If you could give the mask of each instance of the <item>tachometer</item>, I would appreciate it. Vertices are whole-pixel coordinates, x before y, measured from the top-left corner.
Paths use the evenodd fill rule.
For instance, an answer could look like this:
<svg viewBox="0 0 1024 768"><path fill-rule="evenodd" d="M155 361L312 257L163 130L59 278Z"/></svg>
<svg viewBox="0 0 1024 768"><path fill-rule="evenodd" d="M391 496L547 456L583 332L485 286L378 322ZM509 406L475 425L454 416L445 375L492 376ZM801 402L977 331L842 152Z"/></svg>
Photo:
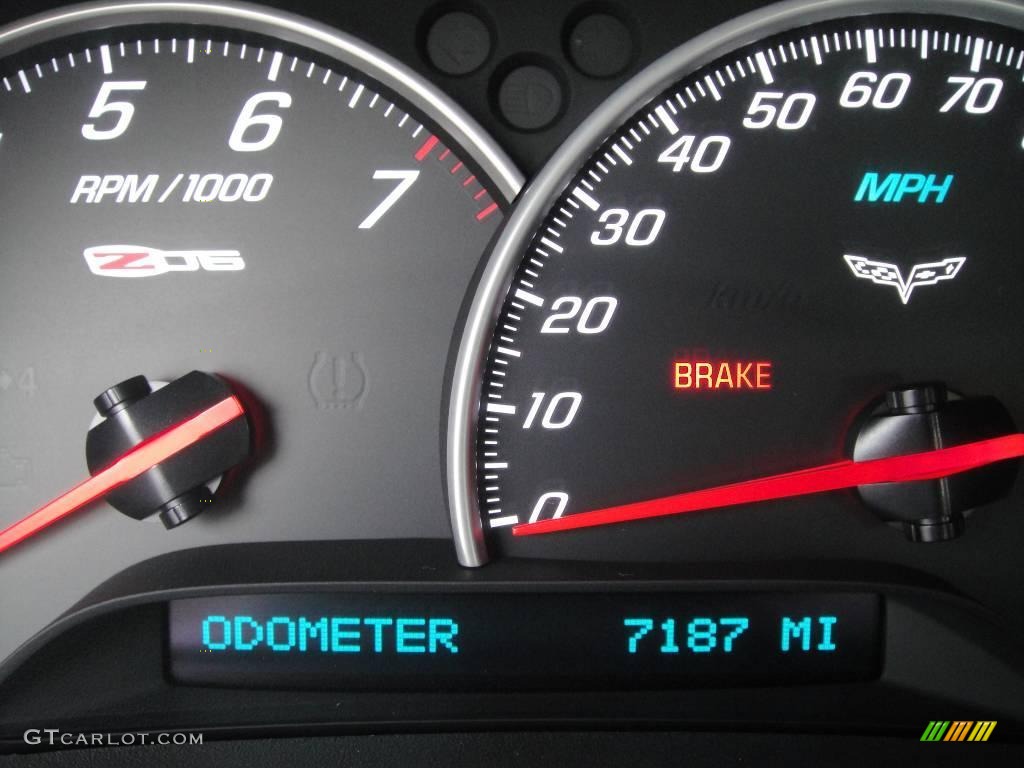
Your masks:
<svg viewBox="0 0 1024 768"><path fill-rule="evenodd" d="M1024 10L1017 4L994 2L888 2L786 3L743 17L674 51L623 88L563 148L524 196L492 252L475 296L457 357L448 424L449 494L460 559L465 565L484 563L490 551L532 556L703 560L707 558L863 556L906 562L926 558L882 523L896 523L915 541L946 541L964 533L964 515L985 507L979 527L995 552L1019 539L1006 510L1024 440L1014 424L1024 408L1019 380L1024 367L1018 315L1024 297L1019 210L1024 186Z"/></svg>
<svg viewBox="0 0 1024 768"><path fill-rule="evenodd" d="M123 567L171 549L227 542L446 536L436 417L451 329L473 267L520 183L516 170L472 120L424 79L360 41L301 19L241 3L146 2L71 7L0 30L0 329L0 530L27 519L0 537L0 657ZM42 527L99 496L144 525L95 506L42 531ZM246 472L217 481L249 453L250 432L255 447ZM182 526L216 499L220 510ZM75 575L54 578L58 562Z"/></svg>

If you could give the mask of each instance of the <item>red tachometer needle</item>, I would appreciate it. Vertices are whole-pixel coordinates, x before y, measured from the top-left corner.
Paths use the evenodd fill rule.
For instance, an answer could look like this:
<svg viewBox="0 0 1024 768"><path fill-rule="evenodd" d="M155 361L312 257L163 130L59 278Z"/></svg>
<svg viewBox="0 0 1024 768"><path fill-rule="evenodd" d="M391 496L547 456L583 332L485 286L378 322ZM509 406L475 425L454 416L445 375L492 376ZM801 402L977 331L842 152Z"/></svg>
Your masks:
<svg viewBox="0 0 1024 768"><path fill-rule="evenodd" d="M1024 456L1024 434L1017 433L1000 437L924 452L856 462L851 460L695 491L515 526L512 534L523 536L619 523L642 519L806 495L849 488L866 484L934 480L1002 461Z"/></svg>
<svg viewBox="0 0 1024 768"><path fill-rule="evenodd" d="M242 415L245 411L238 399L231 396L195 416L137 445L106 468L26 517L0 532L0 553L71 513L99 499L197 442Z"/></svg>

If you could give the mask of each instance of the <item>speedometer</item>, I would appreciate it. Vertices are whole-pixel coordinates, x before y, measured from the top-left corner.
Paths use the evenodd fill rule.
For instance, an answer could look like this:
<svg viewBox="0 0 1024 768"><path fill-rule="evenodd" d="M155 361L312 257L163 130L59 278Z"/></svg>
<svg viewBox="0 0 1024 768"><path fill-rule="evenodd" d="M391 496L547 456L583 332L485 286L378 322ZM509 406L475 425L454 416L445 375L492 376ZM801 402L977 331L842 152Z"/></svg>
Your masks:
<svg viewBox="0 0 1024 768"><path fill-rule="evenodd" d="M981 548L1008 561L1022 536L1009 511L1021 501L1013 479L1024 442L1014 423L1024 412L1019 308L1024 300L1020 203L1024 189L1024 13L1019 5L995 2L890 2L787 3L744 17L679 48L625 86L566 145L527 192L493 250L473 300L456 363L448 425L448 488L461 561L477 565L494 553L548 557L677 560L862 556L952 572ZM950 541L965 538L939 555L911 542Z"/></svg>

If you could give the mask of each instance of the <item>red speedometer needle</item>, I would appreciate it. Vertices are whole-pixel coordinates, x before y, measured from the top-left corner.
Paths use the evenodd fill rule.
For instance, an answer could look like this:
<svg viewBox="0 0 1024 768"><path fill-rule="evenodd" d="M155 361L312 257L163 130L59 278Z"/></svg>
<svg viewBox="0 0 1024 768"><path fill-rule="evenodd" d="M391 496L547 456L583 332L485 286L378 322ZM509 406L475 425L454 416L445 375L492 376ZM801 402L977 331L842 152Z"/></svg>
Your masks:
<svg viewBox="0 0 1024 768"><path fill-rule="evenodd" d="M0 553L22 541L62 518L99 499L204 438L245 413L238 399L231 396L177 425L142 442L114 461L111 465L6 529L0 532Z"/></svg>
<svg viewBox="0 0 1024 768"><path fill-rule="evenodd" d="M924 452L856 462L851 460L705 489L515 526L512 534L523 536L620 523L643 519L800 496L878 483L908 482L938 479L998 462L1024 456L1024 434L1017 433L1000 437Z"/></svg>

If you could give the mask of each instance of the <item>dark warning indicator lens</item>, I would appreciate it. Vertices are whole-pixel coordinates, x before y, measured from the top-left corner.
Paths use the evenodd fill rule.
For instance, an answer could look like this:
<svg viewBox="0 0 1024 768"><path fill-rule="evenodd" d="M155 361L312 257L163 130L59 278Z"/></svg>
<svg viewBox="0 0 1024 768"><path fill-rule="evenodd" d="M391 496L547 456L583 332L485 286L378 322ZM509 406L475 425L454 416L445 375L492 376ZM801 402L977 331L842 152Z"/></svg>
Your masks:
<svg viewBox="0 0 1024 768"><path fill-rule="evenodd" d="M268 686L333 688L462 689L528 688L567 689L603 686L636 688L836 682L869 679L877 674L880 663L880 597L862 594L709 593L644 593L446 594L343 594L232 596L174 601L170 607L170 640L173 676L180 682L244 687Z"/></svg>

